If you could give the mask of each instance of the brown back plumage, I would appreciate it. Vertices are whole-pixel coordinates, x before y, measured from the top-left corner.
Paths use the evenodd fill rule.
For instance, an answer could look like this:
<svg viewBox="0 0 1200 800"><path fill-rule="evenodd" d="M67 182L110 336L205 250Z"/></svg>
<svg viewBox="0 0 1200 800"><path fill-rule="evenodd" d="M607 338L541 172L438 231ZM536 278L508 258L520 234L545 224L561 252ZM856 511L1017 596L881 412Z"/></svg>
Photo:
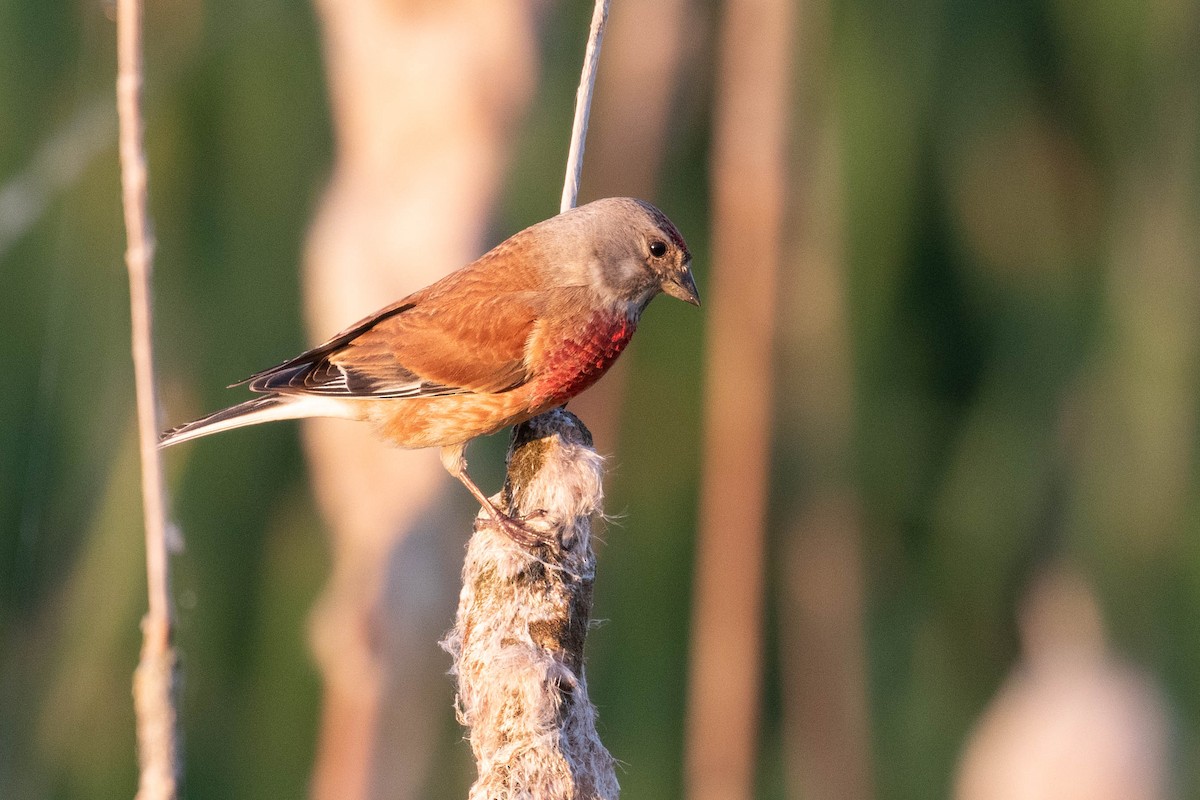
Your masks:
<svg viewBox="0 0 1200 800"><path fill-rule="evenodd" d="M528 376L524 349L536 319L539 302L531 284L535 282L521 256L520 242L509 241L509 246L495 250L479 260L342 331L324 343L288 361L252 376L245 382L257 392L308 393L349 397L390 398L446 395L467 392L499 392L520 385Z"/></svg>

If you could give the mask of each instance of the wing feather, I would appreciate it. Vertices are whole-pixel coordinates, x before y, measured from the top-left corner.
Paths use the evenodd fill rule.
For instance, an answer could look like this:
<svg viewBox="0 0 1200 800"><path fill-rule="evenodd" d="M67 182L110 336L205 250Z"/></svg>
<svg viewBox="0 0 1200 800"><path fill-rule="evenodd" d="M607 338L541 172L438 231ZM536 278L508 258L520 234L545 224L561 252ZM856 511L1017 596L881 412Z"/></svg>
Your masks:
<svg viewBox="0 0 1200 800"><path fill-rule="evenodd" d="M501 248L457 272L351 326L319 346L273 368L260 372L245 381L253 391L379 398L437 396L475 392L499 392L514 388L527 380L526 346L538 317L537 293L530 291L527 270L504 270L512 248Z"/></svg>

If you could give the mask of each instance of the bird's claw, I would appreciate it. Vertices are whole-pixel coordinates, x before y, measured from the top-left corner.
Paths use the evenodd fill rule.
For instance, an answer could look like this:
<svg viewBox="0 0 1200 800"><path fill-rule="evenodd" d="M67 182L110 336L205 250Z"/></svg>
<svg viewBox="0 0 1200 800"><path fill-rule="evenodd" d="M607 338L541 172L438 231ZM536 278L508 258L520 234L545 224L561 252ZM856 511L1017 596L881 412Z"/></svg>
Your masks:
<svg viewBox="0 0 1200 800"><path fill-rule="evenodd" d="M551 526L535 528L529 524L535 522L544 522L548 516L546 510L540 509L520 518L511 516L495 508L495 513L489 515L494 523L516 544L526 549L548 545L553 539ZM474 524L477 531L482 524L487 524L483 517L479 517Z"/></svg>

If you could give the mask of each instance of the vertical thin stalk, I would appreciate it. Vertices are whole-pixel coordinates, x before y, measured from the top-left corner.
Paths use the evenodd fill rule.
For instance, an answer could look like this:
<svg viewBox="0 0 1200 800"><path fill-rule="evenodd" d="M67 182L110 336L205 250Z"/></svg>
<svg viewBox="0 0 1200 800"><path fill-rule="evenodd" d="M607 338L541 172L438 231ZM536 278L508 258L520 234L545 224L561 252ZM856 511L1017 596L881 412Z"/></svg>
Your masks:
<svg viewBox="0 0 1200 800"><path fill-rule="evenodd" d="M139 664L133 680L140 768L138 800L158 800L176 797L179 771L174 695L176 659L171 645L173 620L171 605L163 472L157 444L159 432L152 339L150 288L154 243L147 207L147 178L142 111L142 9L140 0L117 0L117 102L119 122L119 152L127 242L126 259L130 282L132 353L135 370L136 398L147 562L148 612L143 621L143 644Z"/></svg>
<svg viewBox="0 0 1200 800"><path fill-rule="evenodd" d="M577 203L590 110L598 68L599 57L609 10L609 0L596 0L582 70L581 79L577 94L566 173L560 208L564 212L574 207Z"/></svg>

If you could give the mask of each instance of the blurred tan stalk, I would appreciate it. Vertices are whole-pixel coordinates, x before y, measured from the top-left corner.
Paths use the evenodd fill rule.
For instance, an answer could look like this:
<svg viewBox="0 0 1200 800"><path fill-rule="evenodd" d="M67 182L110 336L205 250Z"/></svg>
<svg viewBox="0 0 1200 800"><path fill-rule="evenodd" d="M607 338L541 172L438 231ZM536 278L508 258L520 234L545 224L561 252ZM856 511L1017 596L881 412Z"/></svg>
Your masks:
<svg viewBox="0 0 1200 800"><path fill-rule="evenodd" d="M437 3L325 0L316 4L321 17L337 148L333 176L309 237L306 287L311 331L317 339L470 261L479 254L487 221L496 199L512 133L530 98L536 70L533 0L487 3L459 0ZM390 450L356 427L322 419L306 425L306 442L315 491L331 530L334 572L313 616L312 641L325 681L323 717L312 791L315 798L412 798L421 792L449 693L440 652L434 647L453 608L453 591L460 538L428 519L448 481L434 454Z"/></svg>
<svg viewBox="0 0 1200 800"><path fill-rule="evenodd" d="M867 800L873 795L867 681L861 506L852 471L853 382L847 306L839 123L832 81L830 4L822 0L809 0L798 5L796 115L792 137L793 199L786 250L793 267L781 275L780 290L780 411L783 419L778 436L785 451L798 461L781 487L782 515L788 526L777 577L781 687L784 706L784 757L791 794L811 800Z"/></svg>
<svg viewBox="0 0 1200 800"><path fill-rule="evenodd" d="M773 397L772 376L774 317L786 194L789 89L792 66L793 6L785 0L749 0L724 4L718 45L712 174L713 220L713 264L708 312L703 470L688 692L685 777L688 796L694 800L751 798L754 788L761 685L765 533Z"/></svg>
<svg viewBox="0 0 1200 800"><path fill-rule="evenodd" d="M153 320L151 304L151 281L155 243L148 211L147 172L142 107L143 65L142 6L140 0L119 0L117 7L117 97L122 194L127 239L126 260L130 283L132 348L135 376L149 608L142 622L143 644L133 686L140 774L137 796L138 800L169 800L176 797L181 771L175 700L177 659L172 646L173 630L166 511L166 492L158 444L160 428L153 349Z"/></svg>

